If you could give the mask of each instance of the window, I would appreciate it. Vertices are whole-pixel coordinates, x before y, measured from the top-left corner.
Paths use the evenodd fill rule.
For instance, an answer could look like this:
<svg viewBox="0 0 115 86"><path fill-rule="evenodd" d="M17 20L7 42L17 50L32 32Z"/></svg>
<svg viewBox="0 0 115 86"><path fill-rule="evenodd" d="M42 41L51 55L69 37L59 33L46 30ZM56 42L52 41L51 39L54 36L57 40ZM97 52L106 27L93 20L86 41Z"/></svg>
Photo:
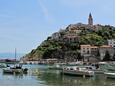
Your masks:
<svg viewBox="0 0 115 86"><path fill-rule="evenodd" d="M85 52L85 50L82 51Z"/></svg>
<svg viewBox="0 0 115 86"><path fill-rule="evenodd" d="M87 54L89 54L89 51L87 51Z"/></svg>

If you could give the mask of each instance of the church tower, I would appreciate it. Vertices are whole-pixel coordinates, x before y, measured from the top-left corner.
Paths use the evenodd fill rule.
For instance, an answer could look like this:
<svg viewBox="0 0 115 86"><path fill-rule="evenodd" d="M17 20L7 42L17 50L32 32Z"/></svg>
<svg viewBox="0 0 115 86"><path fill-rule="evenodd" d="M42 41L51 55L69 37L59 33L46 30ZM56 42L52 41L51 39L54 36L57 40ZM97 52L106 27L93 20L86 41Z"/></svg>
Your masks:
<svg viewBox="0 0 115 86"><path fill-rule="evenodd" d="M89 15L88 21L88 25L93 25L93 19L91 13Z"/></svg>

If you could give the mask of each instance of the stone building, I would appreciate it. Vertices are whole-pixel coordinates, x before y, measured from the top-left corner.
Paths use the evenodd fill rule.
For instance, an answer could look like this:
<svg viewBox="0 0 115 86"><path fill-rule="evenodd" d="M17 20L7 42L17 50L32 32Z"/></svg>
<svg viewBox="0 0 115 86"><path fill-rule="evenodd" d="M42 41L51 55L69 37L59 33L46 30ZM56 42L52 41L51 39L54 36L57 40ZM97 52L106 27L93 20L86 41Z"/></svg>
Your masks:
<svg viewBox="0 0 115 86"><path fill-rule="evenodd" d="M79 38L80 37L75 34L67 33L69 34L64 35L63 40L66 42L70 42L68 43L73 42L79 41L78 40Z"/></svg>
<svg viewBox="0 0 115 86"><path fill-rule="evenodd" d="M98 48L97 46L86 45L82 45L80 46L81 50L81 55L84 56L93 56L97 54Z"/></svg>
<svg viewBox="0 0 115 86"><path fill-rule="evenodd" d="M114 50L111 46L107 45L103 45L99 47L100 57L102 60L104 58L106 51L108 51L111 57L112 57L115 51Z"/></svg>
<svg viewBox="0 0 115 86"><path fill-rule="evenodd" d="M111 57L112 57L115 51L111 46L107 45L103 45L99 47L97 46L85 45L81 45L80 48L81 49L80 52L81 52L81 56L84 56L86 59L90 57L96 57L96 56L99 50L100 56L101 61L104 57L107 50L108 51Z"/></svg>
<svg viewBox="0 0 115 86"><path fill-rule="evenodd" d="M81 56L86 56L84 57L89 56L91 55L91 45L80 45L80 50L81 48L80 53L81 51Z"/></svg>

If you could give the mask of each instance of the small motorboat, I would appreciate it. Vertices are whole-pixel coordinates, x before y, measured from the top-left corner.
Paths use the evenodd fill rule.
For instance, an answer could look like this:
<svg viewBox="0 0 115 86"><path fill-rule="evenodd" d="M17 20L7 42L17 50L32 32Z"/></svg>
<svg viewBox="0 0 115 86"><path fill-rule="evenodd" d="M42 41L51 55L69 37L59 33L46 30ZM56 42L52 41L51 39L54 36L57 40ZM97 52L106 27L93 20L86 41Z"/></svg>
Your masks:
<svg viewBox="0 0 115 86"><path fill-rule="evenodd" d="M105 78L110 78L115 79L115 73L110 72L106 72L103 74L107 77Z"/></svg>
<svg viewBox="0 0 115 86"><path fill-rule="evenodd" d="M90 76L88 77L93 76L94 76L94 71L87 69L89 67L81 67L78 66L74 67L68 67L64 68L62 72L60 73L68 75L80 76L84 76L82 77L86 76L84 77Z"/></svg>

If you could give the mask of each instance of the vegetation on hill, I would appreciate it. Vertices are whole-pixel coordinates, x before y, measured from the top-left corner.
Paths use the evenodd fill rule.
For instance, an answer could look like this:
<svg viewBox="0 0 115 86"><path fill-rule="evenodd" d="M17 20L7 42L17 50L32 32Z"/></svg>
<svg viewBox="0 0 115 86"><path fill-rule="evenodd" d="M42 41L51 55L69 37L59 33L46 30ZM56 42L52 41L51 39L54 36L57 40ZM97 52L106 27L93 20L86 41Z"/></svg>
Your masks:
<svg viewBox="0 0 115 86"><path fill-rule="evenodd" d="M96 29L99 29L97 30L91 29L93 28L87 29L84 25L84 29L83 30L81 26L80 29L81 27L81 31L78 33L70 33L67 29L68 27L64 30L60 32L57 32L61 35L57 38L59 39L52 39L52 36L47 38L47 40L43 41L40 46L39 46L35 49L34 49L28 54L23 57L26 58L29 60L37 60L41 58L46 59L51 58L55 58L68 60L72 60L77 59L79 60L83 58L84 57L80 56L80 45L83 44L89 44L99 46L105 44L107 44L107 40L110 39L115 39L115 27L110 26L108 25L104 26L100 25L100 27ZM64 36L68 34L69 32L71 36L72 34L73 36L73 34L78 37L78 39L74 41L65 41L65 40Z"/></svg>

